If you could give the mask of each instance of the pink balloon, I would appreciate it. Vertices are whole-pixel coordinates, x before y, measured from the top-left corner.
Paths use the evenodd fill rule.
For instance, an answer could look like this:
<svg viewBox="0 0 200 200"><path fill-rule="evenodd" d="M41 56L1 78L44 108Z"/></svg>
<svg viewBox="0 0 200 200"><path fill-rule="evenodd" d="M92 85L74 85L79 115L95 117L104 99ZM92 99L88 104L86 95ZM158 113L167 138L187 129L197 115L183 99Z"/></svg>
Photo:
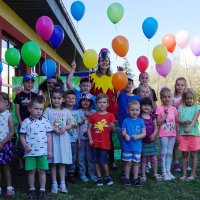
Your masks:
<svg viewBox="0 0 200 200"><path fill-rule="evenodd" d="M189 41L189 33L185 30L181 30L177 32L175 36L176 42L177 45L181 48L185 48L187 45Z"/></svg>
<svg viewBox="0 0 200 200"><path fill-rule="evenodd" d="M38 34L44 41L48 41L50 38L52 34L54 29L54 25L51 19L47 16L42 16L38 18L36 22L36 30Z"/></svg>
<svg viewBox="0 0 200 200"><path fill-rule="evenodd" d="M156 64L156 69L159 75L160 75L166 78L166 77L171 71L172 67L171 62L169 58L168 58L163 62L165 63L160 64Z"/></svg>
<svg viewBox="0 0 200 200"><path fill-rule="evenodd" d="M191 51L192 51L195 56L200 56L200 36L195 36L197 37L192 38L190 44Z"/></svg>

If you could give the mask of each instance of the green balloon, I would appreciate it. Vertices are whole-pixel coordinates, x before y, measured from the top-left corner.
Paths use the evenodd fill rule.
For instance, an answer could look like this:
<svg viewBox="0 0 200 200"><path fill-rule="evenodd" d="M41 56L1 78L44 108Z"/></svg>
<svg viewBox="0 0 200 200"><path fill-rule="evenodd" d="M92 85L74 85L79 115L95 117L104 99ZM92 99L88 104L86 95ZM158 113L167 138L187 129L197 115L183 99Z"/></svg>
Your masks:
<svg viewBox="0 0 200 200"><path fill-rule="evenodd" d="M19 50L18 50L15 48L10 48L6 50L5 55L5 59L8 64L8 65L13 66L17 66L19 64L20 60L20 54Z"/></svg>
<svg viewBox="0 0 200 200"><path fill-rule="evenodd" d="M107 12L108 18L109 18L111 22L115 24L119 22L122 18L124 13L124 9L122 5L118 3L113 3L108 7Z"/></svg>
<svg viewBox="0 0 200 200"><path fill-rule="evenodd" d="M29 67L30 67L30 68L35 66L39 61L41 57L41 50L38 44L35 43L31 41L27 41L29 42L24 43L22 47L21 52L22 58L25 64Z"/></svg>

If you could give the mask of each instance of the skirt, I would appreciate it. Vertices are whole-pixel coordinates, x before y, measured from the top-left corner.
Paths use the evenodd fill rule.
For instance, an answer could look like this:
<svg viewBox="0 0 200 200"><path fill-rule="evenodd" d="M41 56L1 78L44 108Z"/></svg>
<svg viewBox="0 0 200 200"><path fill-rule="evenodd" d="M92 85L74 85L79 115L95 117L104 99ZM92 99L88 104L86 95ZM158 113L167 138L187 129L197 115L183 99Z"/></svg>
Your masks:
<svg viewBox="0 0 200 200"><path fill-rule="evenodd" d="M150 142L152 143L142 143L142 151L141 155L144 156L158 155L157 154L156 147L156 143L154 142Z"/></svg>
<svg viewBox="0 0 200 200"><path fill-rule="evenodd" d="M0 149L0 164L6 164L12 161L13 157L14 147L12 142L10 141L8 141L3 147L1 151Z"/></svg>

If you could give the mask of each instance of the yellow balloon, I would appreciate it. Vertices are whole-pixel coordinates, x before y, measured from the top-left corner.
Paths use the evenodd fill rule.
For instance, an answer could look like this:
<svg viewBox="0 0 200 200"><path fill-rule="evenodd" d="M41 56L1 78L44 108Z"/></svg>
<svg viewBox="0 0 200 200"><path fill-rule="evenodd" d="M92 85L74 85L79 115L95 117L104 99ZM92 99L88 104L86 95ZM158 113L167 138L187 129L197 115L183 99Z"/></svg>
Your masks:
<svg viewBox="0 0 200 200"><path fill-rule="evenodd" d="M89 49L85 51L83 55L83 62L85 66L89 69L91 69L95 67L97 65L98 61L98 56L96 51L92 49Z"/></svg>
<svg viewBox="0 0 200 200"><path fill-rule="evenodd" d="M152 53L154 60L156 64L163 64L167 57L167 49L164 45L160 44L160 45L155 46Z"/></svg>

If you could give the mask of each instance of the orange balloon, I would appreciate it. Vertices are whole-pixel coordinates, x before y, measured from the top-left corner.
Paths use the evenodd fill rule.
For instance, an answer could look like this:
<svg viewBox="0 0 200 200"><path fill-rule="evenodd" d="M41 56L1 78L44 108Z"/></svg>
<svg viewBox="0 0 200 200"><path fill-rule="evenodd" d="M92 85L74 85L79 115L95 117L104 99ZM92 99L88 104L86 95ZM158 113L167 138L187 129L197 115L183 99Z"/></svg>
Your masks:
<svg viewBox="0 0 200 200"><path fill-rule="evenodd" d="M165 34L167 35L163 36L162 40L162 44L165 45L168 51L168 52L173 53L174 49L175 51L176 43L175 36L171 34Z"/></svg>
<svg viewBox="0 0 200 200"><path fill-rule="evenodd" d="M117 55L121 57L125 57L127 53L129 48L129 44L127 39L123 36L116 36L112 41L112 46L113 50Z"/></svg>
<svg viewBox="0 0 200 200"><path fill-rule="evenodd" d="M128 82L128 79L126 74L122 71L119 71L115 73L112 77L112 82L113 88L117 91L119 91L125 88Z"/></svg>

